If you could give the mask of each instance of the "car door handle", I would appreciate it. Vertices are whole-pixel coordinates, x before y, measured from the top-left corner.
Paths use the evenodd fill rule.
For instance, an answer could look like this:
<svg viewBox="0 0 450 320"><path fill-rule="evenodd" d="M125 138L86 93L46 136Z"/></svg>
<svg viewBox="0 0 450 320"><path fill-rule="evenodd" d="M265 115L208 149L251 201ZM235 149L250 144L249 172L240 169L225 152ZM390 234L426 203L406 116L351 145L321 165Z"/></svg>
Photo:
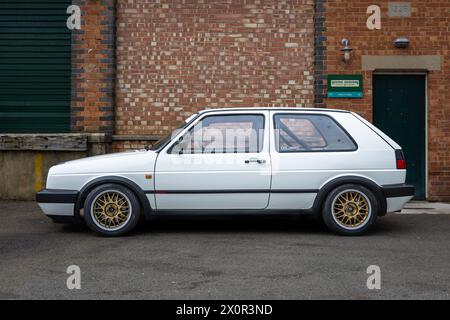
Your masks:
<svg viewBox="0 0 450 320"><path fill-rule="evenodd" d="M255 163L262 164L266 162L266 160L262 159L253 158L245 160L246 165L247 164L251 163Z"/></svg>

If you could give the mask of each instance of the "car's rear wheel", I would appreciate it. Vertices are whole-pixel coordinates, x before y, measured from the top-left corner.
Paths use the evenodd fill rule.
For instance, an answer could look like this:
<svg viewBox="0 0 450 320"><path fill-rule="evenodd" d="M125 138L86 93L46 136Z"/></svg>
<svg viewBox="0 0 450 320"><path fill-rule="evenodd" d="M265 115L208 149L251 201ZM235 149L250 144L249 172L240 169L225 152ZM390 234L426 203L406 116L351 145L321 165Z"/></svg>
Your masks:
<svg viewBox="0 0 450 320"><path fill-rule="evenodd" d="M88 227L97 233L107 236L118 236L126 234L132 231L138 223L140 218L141 212L139 201L132 191L125 187L117 184L105 184L97 187L90 192L86 199L84 209L84 218Z"/></svg>
<svg viewBox="0 0 450 320"><path fill-rule="evenodd" d="M346 184L338 187L330 192L325 201L322 213L323 219L328 228L339 234L346 235L360 235L366 232L374 223L377 217L379 209L379 204L377 199L373 193L367 188L363 186L354 184Z"/></svg>

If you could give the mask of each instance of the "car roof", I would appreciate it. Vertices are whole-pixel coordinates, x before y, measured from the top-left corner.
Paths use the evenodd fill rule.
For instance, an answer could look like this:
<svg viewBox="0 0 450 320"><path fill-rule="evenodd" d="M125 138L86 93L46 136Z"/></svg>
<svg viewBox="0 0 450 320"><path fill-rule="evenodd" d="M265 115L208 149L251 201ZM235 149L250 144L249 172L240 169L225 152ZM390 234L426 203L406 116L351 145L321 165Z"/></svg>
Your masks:
<svg viewBox="0 0 450 320"><path fill-rule="evenodd" d="M221 108L205 109L199 112L199 114L206 113L206 112L227 111L231 111L229 112L236 111L264 111L262 110L269 111L303 111L326 112L332 112L351 113L350 111L346 110L335 109L319 108L311 108L291 107L238 107L234 108Z"/></svg>

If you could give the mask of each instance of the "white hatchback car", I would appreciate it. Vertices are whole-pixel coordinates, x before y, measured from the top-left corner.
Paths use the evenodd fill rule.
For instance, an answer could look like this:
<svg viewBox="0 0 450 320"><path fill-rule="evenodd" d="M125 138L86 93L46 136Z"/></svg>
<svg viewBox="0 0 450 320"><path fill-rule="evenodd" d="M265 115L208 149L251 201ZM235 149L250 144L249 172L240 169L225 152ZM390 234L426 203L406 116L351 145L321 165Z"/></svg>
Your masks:
<svg viewBox="0 0 450 320"><path fill-rule="evenodd" d="M46 188L37 193L37 201L42 210L56 222L76 222L83 219L91 229L103 235L122 235L132 230L142 218L149 219L175 213L192 214L282 214L314 214L321 218L331 230L340 234L359 235L368 230L377 217L400 210L413 196L415 187L405 184L406 163L400 146L378 129L355 113L341 110L284 108L237 108L206 110L189 117L181 127L146 150L111 154L72 161L54 166L49 170Z"/></svg>

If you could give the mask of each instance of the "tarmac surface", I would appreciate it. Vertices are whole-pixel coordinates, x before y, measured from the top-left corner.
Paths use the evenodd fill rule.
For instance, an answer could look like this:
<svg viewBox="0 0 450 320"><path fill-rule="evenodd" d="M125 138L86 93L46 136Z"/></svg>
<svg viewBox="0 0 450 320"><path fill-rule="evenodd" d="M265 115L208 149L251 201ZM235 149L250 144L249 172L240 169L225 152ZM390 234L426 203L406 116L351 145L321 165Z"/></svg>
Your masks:
<svg viewBox="0 0 450 320"><path fill-rule="evenodd" d="M35 202L7 202L0 202L0 299L449 299L450 279L450 209L445 205L436 210L422 204L414 204L402 214L391 214L378 220L374 228L366 236L352 237L336 236L314 220L307 219L295 220L268 219L206 220L190 219L157 221L146 224L130 236L119 238L104 238L95 235L84 226L71 226L55 224L42 214ZM366 269L371 265L379 266L381 273L381 290L369 290L366 285L369 275ZM69 290L66 283L69 276L66 272L70 265L79 266L81 274L81 289Z"/></svg>

